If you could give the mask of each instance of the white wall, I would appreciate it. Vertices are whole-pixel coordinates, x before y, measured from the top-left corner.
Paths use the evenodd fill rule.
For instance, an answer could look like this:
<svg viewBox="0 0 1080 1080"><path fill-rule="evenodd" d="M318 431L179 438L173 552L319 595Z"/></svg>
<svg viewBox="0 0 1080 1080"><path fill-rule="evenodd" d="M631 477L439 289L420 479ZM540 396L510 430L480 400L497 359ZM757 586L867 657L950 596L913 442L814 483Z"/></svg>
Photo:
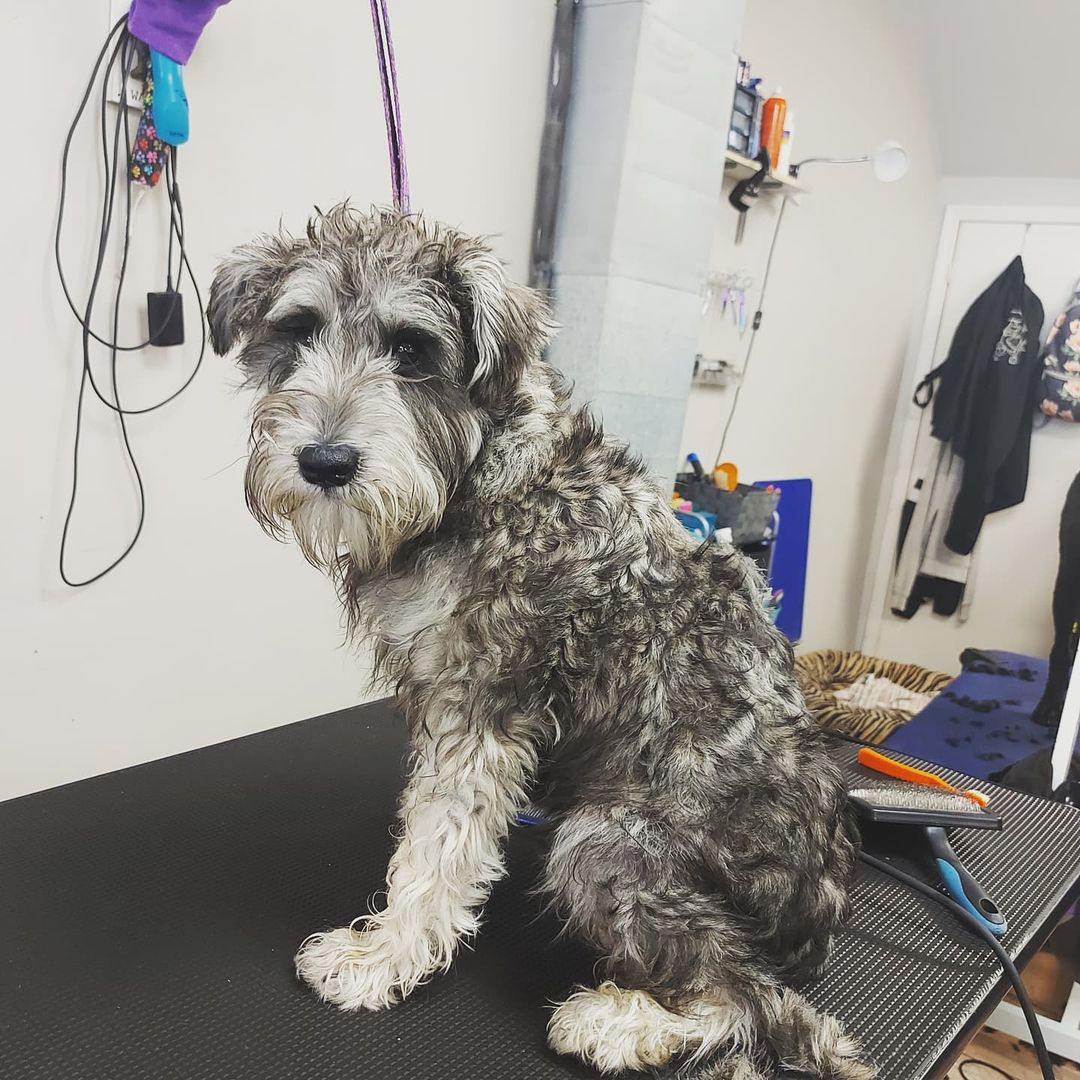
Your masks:
<svg viewBox="0 0 1080 1080"><path fill-rule="evenodd" d="M942 170L947 176L1008 177L1077 177L1080 173L1080 140L1071 137L1068 121L1075 95L1075 65L1068 60L1080 33L1080 7L1072 0L1045 0L1020 4L1012 0L910 0L896 5L920 41L924 62L921 74L933 99Z"/></svg>
<svg viewBox="0 0 1080 1080"><path fill-rule="evenodd" d="M797 5L778 0L750 0L741 49L769 90L780 83L795 114L794 157L857 155L890 138L899 140L911 153L911 172L897 184L878 184L866 166L808 166L802 177L811 191L787 209L775 253L764 319L723 456L738 463L743 479L811 476L815 483L803 643L806 648L854 646L861 590L886 446L913 315L921 309L939 220L936 147L929 104L915 73L922 60L906 24L887 0L827 0ZM716 271L744 268L760 282L777 204L766 195L750 213L744 247L734 248L735 211L724 205L716 231L713 264ZM733 397L733 389L695 388L691 393L681 447L712 463ZM720 326L714 315L699 344L706 357L726 358L741 366L749 339Z"/></svg>
<svg viewBox="0 0 1080 1080"><path fill-rule="evenodd" d="M943 205L980 205L989 206L1064 207L1080 205L1080 178L1050 177L1005 176L944 176L939 183L940 198Z"/></svg>
<svg viewBox="0 0 1080 1080"><path fill-rule="evenodd" d="M10 160L0 179L7 257L0 267L6 346L2 471L4 528L0 534L0 799L354 704L368 694L366 664L343 651L332 590L297 554L266 539L246 514L241 492L247 406L228 364L210 355L189 392L167 410L130 421L131 438L148 488L148 516L142 540L126 563L99 584L74 592L59 583L55 561L68 490L78 364L78 329L63 303L51 264L61 140L109 21L107 1L40 0L0 14L0 83ZM211 23L185 74L192 112L192 138L179 159L192 260L205 294L215 261L233 245L279 222L300 229L314 203L324 208L348 195L361 205L389 199L385 138L367 7L341 0L233 0ZM392 6L414 206L471 230L498 234L497 246L515 276L525 276L553 10L550 1L419 0ZM91 404L87 409L86 450L71 548L71 571L91 573L121 547L134 525L135 501L113 420ZM84 293L98 180L91 175L92 136L76 145L66 251L77 294ZM163 191L153 191L138 210L127 341L140 333L139 293L160 287ZM126 402L147 403L174 385L192 358L189 349L124 356L119 367ZM189 341L196 329L196 299L184 284ZM105 376L108 360L98 354L94 366Z"/></svg>

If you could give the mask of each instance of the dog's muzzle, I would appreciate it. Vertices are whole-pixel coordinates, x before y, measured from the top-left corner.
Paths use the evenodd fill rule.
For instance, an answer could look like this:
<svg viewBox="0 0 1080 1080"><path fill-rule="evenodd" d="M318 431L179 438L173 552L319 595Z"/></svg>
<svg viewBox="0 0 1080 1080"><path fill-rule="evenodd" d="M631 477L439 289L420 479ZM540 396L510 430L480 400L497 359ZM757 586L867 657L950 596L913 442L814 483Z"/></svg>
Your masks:
<svg viewBox="0 0 1080 1080"><path fill-rule="evenodd" d="M310 445L300 449L297 458L299 472L306 481L320 488L329 489L344 486L352 481L358 469L360 457L359 452L353 447L346 444Z"/></svg>

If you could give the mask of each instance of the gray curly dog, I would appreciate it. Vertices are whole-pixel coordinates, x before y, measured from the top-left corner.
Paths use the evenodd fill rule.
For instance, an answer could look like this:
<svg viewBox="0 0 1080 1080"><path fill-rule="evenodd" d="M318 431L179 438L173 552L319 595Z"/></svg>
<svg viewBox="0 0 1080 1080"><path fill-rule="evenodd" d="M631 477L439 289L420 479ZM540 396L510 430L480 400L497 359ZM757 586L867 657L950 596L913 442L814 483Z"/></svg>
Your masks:
<svg viewBox="0 0 1080 1080"><path fill-rule="evenodd" d="M252 513L273 536L292 536L305 556L336 581L353 636L373 646L378 676L394 687L412 738L411 767L399 808L403 831L389 868L384 909L347 927L313 934L296 955L297 973L324 999L347 1009L388 1007L450 964L459 942L476 933L489 888L504 872L502 848L515 814L531 797L554 821L542 884L569 927L601 952L608 979L596 988L575 987L550 1017L549 1044L606 1072L656 1067L674 1059L688 1076L753 1080L787 1069L837 1080L864 1080L874 1072L834 1019L818 1013L782 981L820 971L846 907L855 850L841 780L800 700L788 644L763 616L756 570L735 550L696 544L680 527L641 464L585 410L571 407L565 382L541 357L553 327L543 297L509 281L485 241L385 209L362 214L343 205L313 218L304 237L268 235L236 250L217 270L208 307L215 351L233 350L256 396L245 490Z"/></svg>

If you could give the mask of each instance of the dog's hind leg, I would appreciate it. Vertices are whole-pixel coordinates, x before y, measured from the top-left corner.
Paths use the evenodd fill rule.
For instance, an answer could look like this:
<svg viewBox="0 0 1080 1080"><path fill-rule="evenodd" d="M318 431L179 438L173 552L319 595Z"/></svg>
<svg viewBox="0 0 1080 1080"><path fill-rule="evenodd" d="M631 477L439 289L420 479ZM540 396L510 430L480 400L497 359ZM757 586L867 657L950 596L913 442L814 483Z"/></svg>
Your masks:
<svg viewBox="0 0 1080 1080"><path fill-rule="evenodd" d="M755 945L738 919L725 909L721 897L696 890L670 835L644 815L622 806L588 806L572 812L558 827L548 859L544 883L570 926L602 951L612 980L594 989L579 988L555 1009L548 1026L549 1043L556 1052L575 1054L602 1072L648 1069L683 1055L690 1076L753 1080L762 1060L833 1080L869 1080L875 1073L859 1056L858 1047L833 1018L818 1013L795 992L781 988L762 964Z"/></svg>
<svg viewBox="0 0 1080 1080"><path fill-rule="evenodd" d="M622 989L616 982L608 980L595 989L579 987L555 1009L548 1026L548 1043L556 1052L578 1056L603 1074L660 1067L676 1056L688 1055L693 1059L703 1059L716 1049L738 1046L749 1027L748 1013L720 992L686 1001L677 1007L666 1007L647 989Z"/></svg>
<svg viewBox="0 0 1080 1080"><path fill-rule="evenodd" d="M877 1071L861 1057L858 1043L845 1033L834 1017L819 1013L795 991L763 988L760 1000L752 1004L738 994L714 990L667 1007L645 990L623 990L610 980L593 989L579 988L555 1009L548 1027L549 1044L556 1052L578 1056L604 1074L660 1067L679 1055L686 1059L686 1075L697 1080L757 1080L775 1073L762 1060L791 1071L829 1080L872 1080Z"/></svg>
<svg viewBox="0 0 1080 1080"><path fill-rule="evenodd" d="M749 1044L753 1025L752 1011L713 978L702 979L701 948L721 948L726 941L732 965L742 943L729 918L716 905L676 884L675 855L662 832L645 816L623 806L585 806L566 816L557 829L546 864L545 885L570 928L601 950L611 979L595 989L578 988L556 1008L548 1027L549 1045L558 1052L577 1055L603 1073L663 1066L673 1056L688 1054L703 1058L716 1047ZM753 981L763 977L748 963L745 976ZM705 922L712 924L706 941Z"/></svg>
<svg viewBox="0 0 1080 1080"><path fill-rule="evenodd" d="M502 846L512 815L524 802L524 783L536 764L532 742L509 727L478 730L446 718L438 729L426 728L414 753L411 772L398 812L404 827L387 875L387 901L384 909L347 927L312 935L303 943L296 957L297 974L324 999L347 1009L390 1007L435 973L449 967L459 939L474 934L491 885L504 874Z"/></svg>

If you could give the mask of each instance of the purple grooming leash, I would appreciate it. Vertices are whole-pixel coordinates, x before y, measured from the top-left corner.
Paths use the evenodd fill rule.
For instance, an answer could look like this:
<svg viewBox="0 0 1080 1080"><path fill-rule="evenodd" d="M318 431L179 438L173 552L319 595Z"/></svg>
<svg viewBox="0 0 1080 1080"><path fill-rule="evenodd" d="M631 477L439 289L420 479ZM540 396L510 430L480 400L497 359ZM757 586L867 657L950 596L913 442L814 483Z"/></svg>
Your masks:
<svg viewBox="0 0 1080 1080"><path fill-rule="evenodd" d="M386 0L370 0L375 40L378 59L387 135L394 206L405 214L410 213L409 183L403 141L400 104L398 93L396 64Z"/></svg>

